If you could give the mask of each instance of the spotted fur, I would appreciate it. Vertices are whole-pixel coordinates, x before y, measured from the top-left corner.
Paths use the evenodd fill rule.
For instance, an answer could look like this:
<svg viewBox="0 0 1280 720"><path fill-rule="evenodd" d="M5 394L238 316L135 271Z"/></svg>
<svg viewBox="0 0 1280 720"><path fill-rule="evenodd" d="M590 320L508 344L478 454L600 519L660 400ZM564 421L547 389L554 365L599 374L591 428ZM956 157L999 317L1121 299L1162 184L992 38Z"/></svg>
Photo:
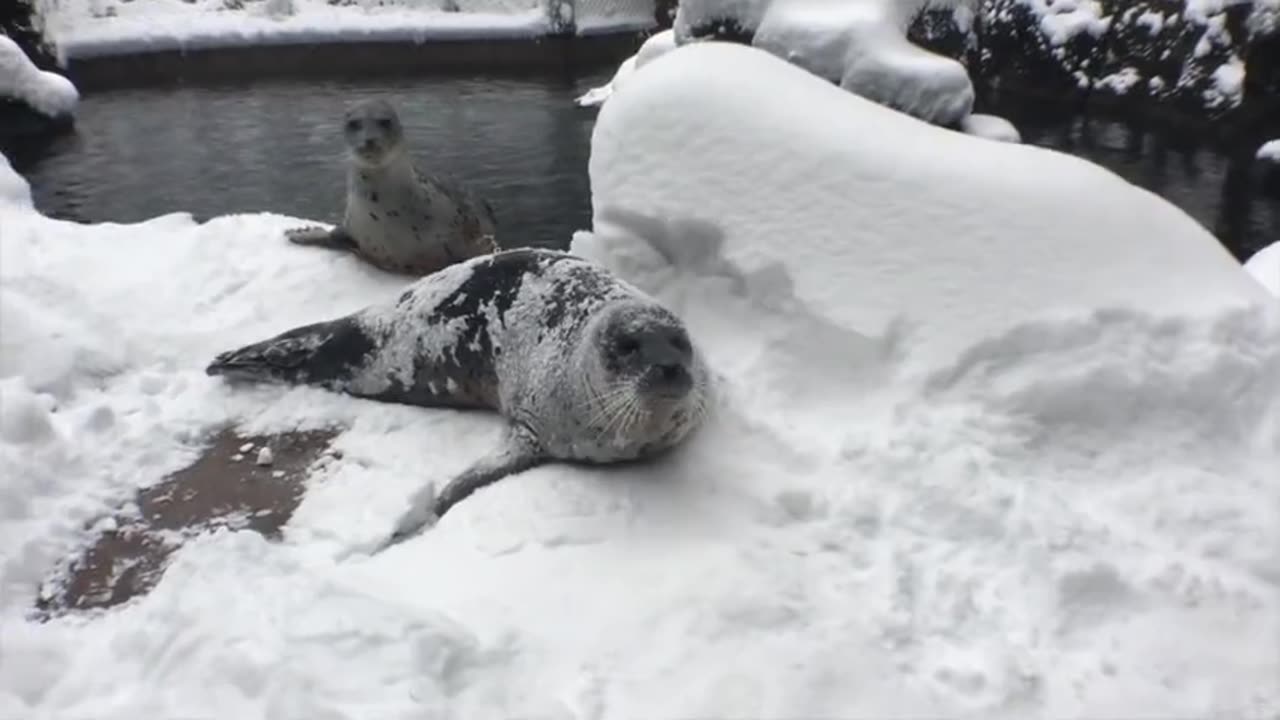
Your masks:
<svg viewBox="0 0 1280 720"><path fill-rule="evenodd" d="M496 216L491 205L457 180L423 173L411 160L398 115L388 102L377 100L358 103L348 111L343 125L348 152L347 195L343 221L330 231L315 226L289 230L286 237L297 244L322 246L351 251L375 266L391 272L422 276L463 260L496 251Z"/></svg>
<svg viewBox="0 0 1280 720"><path fill-rule="evenodd" d="M679 444L701 423L708 401L709 372L680 319L642 292L585 260L558 251L526 248L470 259L418 280L393 303L370 307L348 316L291 330L264 341L217 356L207 372L233 379L317 385L356 396L420 406L485 408L498 411L510 421L511 433L503 448L457 477L437 498L421 497L403 518L394 541L407 537L478 488L547 460L610 463L647 458Z"/></svg>

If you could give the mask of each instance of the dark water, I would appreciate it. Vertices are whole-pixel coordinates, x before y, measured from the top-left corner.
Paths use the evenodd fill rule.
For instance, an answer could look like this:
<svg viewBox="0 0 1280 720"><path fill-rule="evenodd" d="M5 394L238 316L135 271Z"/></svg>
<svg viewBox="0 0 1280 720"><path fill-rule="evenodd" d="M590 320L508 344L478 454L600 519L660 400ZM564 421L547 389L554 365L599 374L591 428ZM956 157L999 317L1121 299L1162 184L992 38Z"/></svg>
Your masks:
<svg viewBox="0 0 1280 720"><path fill-rule="evenodd" d="M112 92L87 96L79 109L77 132L50 145L3 148L17 169L31 181L37 205L49 215L83 221L135 221L171 211L189 211L200 219L227 213L268 211L335 222L341 216L344 176L339 123L344 105L358 98L386 97L399 108L413 152L424 169L447 172L473 184L495 204L503 227L503 245L565 245L574 231L591 225L587 158L595 111L576 107L572 98L611 76L611 67L574 75L519 79L492 77L395 79L382 82L260 83L248 86ZM1004 115L1017 124L1026 142L1055 148L1092 160L1180 206L1215 234L1239 259L1280 238L1280 171L1268 177L1252 158L1255 140L1241 141L1234 150L1211 146L1193 137L1031 104L1006 104L982 110Z"/></svg>
<svg viewBox="0 0 1280 720"><path fill-rule="evenodd" d="M574 97L611 76L612 68L588 75L521 79L485 77L391 80L381 83L263 83L250 86L109 92L85 96L77 112L77 132L46 146L4 148L17 170L30 181L37 206L48 215L82 221L136 221L167 212L190 211L198 220L229 213L268 211L331 222L340 220L345 194L345 168L340 126L345 105L358 99L385 98L398 108L413 155L424 171L448 173L472 185L496 207L504 245L566 245L573 230L589 228L591 214L587 162L595 111L575 106Z"/></svg>

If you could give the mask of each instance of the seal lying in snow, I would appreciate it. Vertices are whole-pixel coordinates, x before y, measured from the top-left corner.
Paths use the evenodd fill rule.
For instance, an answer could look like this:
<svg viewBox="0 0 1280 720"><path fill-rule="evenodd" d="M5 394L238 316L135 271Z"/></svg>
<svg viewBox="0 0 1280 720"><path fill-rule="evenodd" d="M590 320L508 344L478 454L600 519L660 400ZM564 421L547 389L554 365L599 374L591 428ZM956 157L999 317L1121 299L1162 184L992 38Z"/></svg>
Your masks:
<svg viewBox="0 0 1280 720"><path fill-rule="evenodd" d="M413 535L477 489L550 460L609 463L647 458L678 444L700 425L709 403L709 371L681 321L654 300L594 264L560 251L525 248L474 258L416 281L394 304L372 306L351 315L290 330L275 337L217 356L206 372L236 380L309 384L375 400L432 407L496 409L511 422L503 447L466 469L433 498L430 485L416 496L391 537L391 545Z"/></svg>
<svg viewBox="0 0 1280 720"><path fill-rule="evenodd" d="M344 136L349 152L346 207L342 223L331 230L313 226L289 230L285 234L293 243L349 250L385 271L422 276L469 258L496 251L496 219L491 206L458 183L431 177L419 171L411 161L397 113L386 101L374 100L356 104L345 113Z"/></svg>

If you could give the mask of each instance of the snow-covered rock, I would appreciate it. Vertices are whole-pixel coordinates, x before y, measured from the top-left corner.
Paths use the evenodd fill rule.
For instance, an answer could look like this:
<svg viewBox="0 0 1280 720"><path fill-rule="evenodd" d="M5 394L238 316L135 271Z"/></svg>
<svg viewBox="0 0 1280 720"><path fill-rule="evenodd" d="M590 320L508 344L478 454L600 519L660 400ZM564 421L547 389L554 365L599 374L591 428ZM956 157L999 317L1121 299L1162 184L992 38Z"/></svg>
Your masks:
<svg viewBox="0 0 1280 720"><path fill-rule="evenodd" d="M73 84L66 78L58 74L41 70L36 67L17 44L6 36L0 34L0 99L11 99L22 103L39 113L51 119L65 119L72 115L79 100L79 95Z"/></svg>
<svg viewBox="0 0 1280 720"><path fill-rule="evenodd" d="M1257 252L1248 259L1245 264L1245 269L1276 297L1280 299L1280 241Z"/></svg>
<svg viewBox="0 0 1280 720"><path fill-rule="evenodd" d="M1275 139L1262 144L1258 149L1255 157L1259 160L1280 164L1280 139Z"/></svg>
<svg viewBox="0 0 1280 720"><path fill-rule="evenodd" d="M1260 296L1214 236L1172 204L1087 161L1040 147L991 142L938 128L835 89L817 77L754 48L718 43L686 46L657 60L628 81L641 89L613 96L598 118L590 163L595 217L607 225L615 210L664 217L715 220L736 243L721 250L741 274L752 275L782 270L802 302L826 320L870 336L881 337L900 316L921 328L922 342L946 346L948 353L1025 315L1084 306L1131 306L1154 312L1190 311ZM651 130L639 136L626 120L629 112L648 114ZM698 190L712 179L703 168L715 168L717 194ZM760 182L755 167L774 167L769 184Z"/></svg>
<svg viewBox="0 0 1280 720"><path fill-rule="evenodd" d="M676 47L674 30L668 29L653 35L641 45L636 54L623 61L609 82L604 85L591 89L575 100L577 104L584 107L597 106L605 102L612 93L634 72L649 62Z"/></svg>
<svg viewBox="0 0 1280 720"><path fill-rule="evenodd" d="M1007 120L998 116L983 114L970 114L961 122L960 130L966 133L991 140L1015 143L1021 142L1020 134L1014 125Z"/></svg>
<svg viewBox="0 0 1280 720"><path fill-rule="evenodd" d="M966 3L881 0L683 0L675 21L676 41L683 43L705 37L745 41L790 61L867 98L941 125L957 124L973 108L974 92L965 68L954 60L922 49L908 41L905 36L910 20L926 5L962 5Z"/></svg>
<svg viewBox="0 0 1280 720"><path fill-rule="evenodd" d="M845 717L1262 717L1278 704L1280 543L1280 326L1275 303L1187 217L1093 165L1051 152L944 131L861 99L759 50L706 43L668 52L634 74L603 108L592 141L593 230L576 235L573 248L611 266L684 314L720 378L721 396L706 428L678 453L651 464L605 469L550 464L479 491L424 535L370 558L350 553L383 535L421 482L449 477L493 445L502 427L491 415L380 404L302 388L231 389L201 371L216 351L399 295L405 284L348 256L289 245L279 234L301 220L263 213L196 221L181 213L130 225L62 223L0 198L0 340L23 322L22 342L0 347L0 716L28 718L329 717L534 718ZM204 436L230 423L250 434L338 425L340 454L315 471L280 543L228 527L186 542L151 594L100 614L35 621L28 611L46 573L136 489L192 461ZM1 162L0 188L21 187Z"/></svg>

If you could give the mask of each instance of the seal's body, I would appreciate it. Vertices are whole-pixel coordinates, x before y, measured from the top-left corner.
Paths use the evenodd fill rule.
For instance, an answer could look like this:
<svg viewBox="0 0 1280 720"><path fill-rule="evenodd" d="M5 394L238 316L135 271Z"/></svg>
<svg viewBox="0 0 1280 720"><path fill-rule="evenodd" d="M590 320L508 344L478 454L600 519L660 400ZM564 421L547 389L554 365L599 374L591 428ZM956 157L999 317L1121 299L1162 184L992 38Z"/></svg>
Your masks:
<svg viewBox="0 0 1280 720"><path fill-rule="evenodd" d="M680 319L648 296L595 265L560 251L525 248L467 260L417 281L394 304L371 307L345 317L290 330L271 339L219 355L206 371L232 379L310 384L370 399L432 407L486 408L500 412L512 423L505 447L474 465L446 486L437 499L422 495L400 524L395 540L407 537L478 488L548 460L609 463L646 458L677 445L699 426L707 408L709 373Z"/></svg>
<svg viewBox="0 0 1280 720"><path fill-rule="evenodd" d="M394 109L383 100L358 103L347 112L343 133L349 152L346 205L342 224L330 230L314 226L286 231L291 242L350 250L380 269L403 274L425 275L462 260L496 251L496 219L491 206L457 181L426 175L414 165L406 146L400 121Z"/></svg>

